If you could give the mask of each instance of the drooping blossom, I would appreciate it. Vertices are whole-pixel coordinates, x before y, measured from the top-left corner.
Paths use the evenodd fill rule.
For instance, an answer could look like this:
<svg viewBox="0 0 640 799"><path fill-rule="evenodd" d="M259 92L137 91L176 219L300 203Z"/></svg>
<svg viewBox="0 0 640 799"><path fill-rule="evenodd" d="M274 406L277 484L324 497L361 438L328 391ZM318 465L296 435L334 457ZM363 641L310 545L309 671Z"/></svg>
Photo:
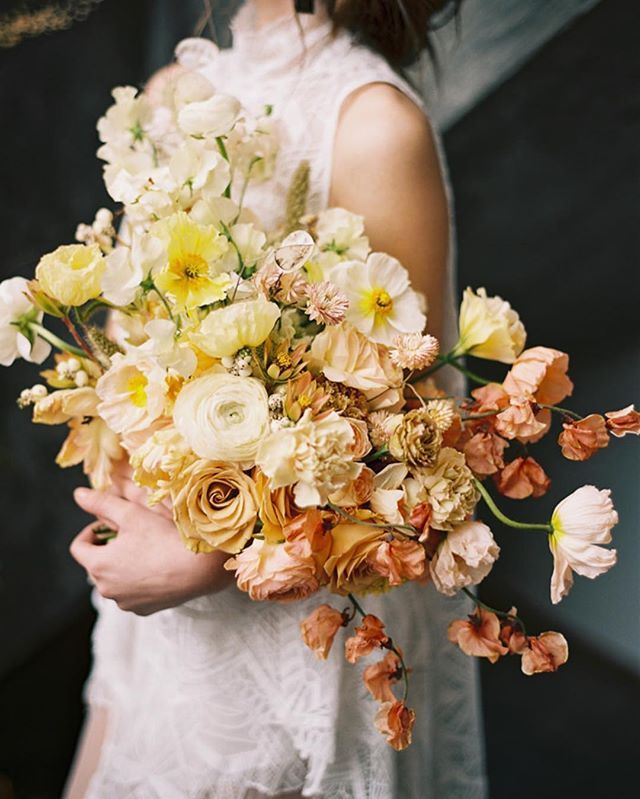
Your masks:
<svg viewBox="0 0 640 799"><path fill-rule="evenodd" d="M462 619L451 622L448 629L448 637L451 642L458 645L463 652L470 656L487 658L493 664L502 656L508 654L509 649L500 642L500 622L496 614L478 606L475 611L469 615L467 620Z"/></svg>
<svg viewBox="0 0 640 799"><path fill-rule="evenodd" d="M30 362L41 363L47 358L51 351L51 346L41 338L29 333L28 328L28 321L40 323L44 313L35 307L26 295L28 284L25 278L19 277L13 277L0 282L0 365L11 366L16 358L21 357Z"/></svg>
<svg viewBox="0 0 640 799"><path fill-rule="evenodd" d="M451 596L464 587L477 584L487 576L501 551L488 526L478 521L468 521L454 527L447 533L430 562L430 572L436 588L442 593Z"/></svg>
<svg viewBox="0 0 640 799"><path fill-rule="evenodd" d="M517 608L512 607L509 612L508 616L500 618L500 640L508 649L511 654L522 654L522 652L527 645L528 640L523 631L523 628L517 617Z"/></svg>
<svg viewBox="0 0 640 799"><path fill-rule="evenodd" d="M305 311L309 318L321 324L330 325L336 325L344 321L349 304L348 298L332 283L325 281L318 283L308 284L306 288L307 304Z"/></svg>
<svg viewBox="0 0 640 799"><path fill-rule="evenodd" d="M550 479L534 458L528 457L518 457L505 466L495 477L495 482L500 493L512 499L523 499L529 497L540 497L546 493L551 483Z"/></svg>
<svg viewBox="0 0 640 799"><path fill-rule="evenodd" d="M367 614L363 617L361 625L355 628L355 634L345 641L345 658L350 663L356 663L360 658L365 657L370 654L376 649L381 648L390 640L384 631L385 626L383 622L373 614Z"/></svg>
<svg viewBox="0 0 640 799"><path fill-rule="evenodd" d="M401 541L395 540L382 542L371 558L376 570L387 578L390 586L397 586L408 580L417 580L423 576L426 568L426 555L424 547L416 541L408 540Z"/></svg>
<svg viewBox="0 0 640 799"><path fill-rule="evenodd" d="M390 353L391 360L397 366L403 369L414 370L424 370L434 362L439 352L439 340L431 335L422 335L418 333L407 333L395 337Z"/></svg>
<svg viewBox="0 0 640 799"><path fill-rule="evenodd" d="M386 702L381 705L375 719L375 726L386 738L388 743L397 751L405 749L411 744L413 727L415 722L416 714L401 701Z"/></svg>
<svg viewBox="0 0 640 799"><path fill-rule="evenodd" d="M607 571L616 563L617 554L615 549L606 549L601 545L611 543L611 529L618 523L618 515L613 506L608 489L600 490L590 484L576 490L557 505L551 519L552 531L549 536L549 545L554 561L554 568L551 580L551 601L556 604L569 593L573 583L573 572L592 579Z"/></svg>
<svg viewBox="0 0 640 799"><path fill-rule="evenodd" d="M509 440L516 439L523 443L534 443L544 436L550 426L551 418L549 409L536 410L529 398L523 396L511 397L509 406L495 416L495 429L500 435Z"/></svg>
<svg viewBox="0 0 640 799"><path fill-rule="evenodd" d="M635 409L634 405L632 404L620 410L605 413L607 427L610 433L617 437L622 437L628 434L640 435L640 414Z"/></svg>
<svg viewBox="0 0 640 799"><path fill-rule="evenodd" d="M464 293L459 313L459 339L454 349L455 355L470 354L476 357L499 361L505 363L513 363L524 347L526 339L526 332L517 313L511 308L510 304L498 296L488 297L485 288L480 288L476 295L471 288L467 288Z"/></svg>
<svg viewBox="0 0 640 799"><path fill-rule="evenodd" d="M592 414L582 419L563 422L563 432L559 434L558 443L560 444L562 453L565 458L575 461L585 461L594 455L599 449L607 447L609 443L609 436L604 417L598 414Z"/></svg>
<svg viewBox="0 0 640 799"><path fill-rule="evenodd" d="M391 688L392 685L397 682L401 673L401 664L400 659L394 651L388 651L385 655L383 659L366 667L363 672L363 680L367 689L375 700L379 702L395 702L396 698Z"/></svg>
<svg viewBox="0 0 640 799"><path fill-rule="evenodd" d="M541 346L537 346L523 351L516 360L505 378L503 385L506 391L512 396L530 395L534 397L537 402L545 404L556 405L572 393L574 385L567 375L569 360L567 353Z"/></svg>
<svg viewBox="0 0 640 799"><path fill-rule="evenodd" d="M521 668L523 673L527 675L532 675L537 673L554 672L568 660L568 645L564 636L556 632L545 632L537 636L527 637L527 642L522 652Z"/></svg>
<svg viewBox="0 0 640 799"><path fill-rule="evenodd" d="M303 641L314 653L318 659L323 660L327 659L337 632L345 623L344 614L327 604L322 604L300 623Z"/></svg>
<svg viewBox="0 0 640 799"><path fill-rule="evenodd" d="M491 431L481 431L474 434L465 444L463 450L469 468L477 475L484 476L494 474L504 467L503 453L508 444L506 440Z"/></svg>

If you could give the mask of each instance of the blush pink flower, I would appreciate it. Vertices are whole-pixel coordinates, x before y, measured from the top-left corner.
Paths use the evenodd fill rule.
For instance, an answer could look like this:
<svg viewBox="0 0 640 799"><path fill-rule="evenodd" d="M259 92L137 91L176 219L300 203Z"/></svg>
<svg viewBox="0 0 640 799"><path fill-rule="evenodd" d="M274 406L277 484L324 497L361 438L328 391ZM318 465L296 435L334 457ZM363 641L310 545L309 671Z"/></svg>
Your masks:
<svg viewBox="0 0 640 799"><path fill-rule="evenodd" d="M306 294L308 301L305 312L312 320L324 325L336 325L344 321L349 304L348 298L333 284L327 281L307 285Z"/></svg>
<svg viewBox="0 0 640 799"><path fill-rule="evenodd" d="M384 630L384 625L382 621L374 615L367 614L363 617L361 626L355 627L355 635L351 636L345 643L345 658L350 663L355 663L361 658L371 654L376 648L381 648L390 641Z"/></svg>
<svg viewBox="0 0 640 799"><path fill-rule="evenodd" d="M531 400L525 396L511 397L508 407L495 416L495 430L506 439L517 439L523 443L532 443L538 441L548 430L550 426L550 411L544 409L536 413Z"/></svg>
<svg viewBox="0 0 640 799"><path fill-rule="evenodd" d="M386 736L387 741L397 752L406 748L411 744L413 728L416 716L414 711L410 709L401 701L386 702L381 705L375 719L375 725L379 732Z"/></svg>
<svg viewBox="0 0 640 799"><path fill-rule="evenodd" d="M563 422L563 431L557 439L564 457L574 461L585 461L594 455L599 449L607 447L609 443L609 436L604 417L598 414L592 414L578 421Z"/></svg>
<svg viewBox="0 0 640 799"><path fill-rule="evenodd" d="M508 654L509 649L500 642L500 622L496 614L479 607L468 616L468 620L461 619L451 622L448 629L448 637L451 642L457 644L464 653L470 656L487 658L491 663L495 663L501 656Z"/></svg>
<svg viewBox="0 0 640 799"><path fill-rule="evenodd" d="M262 540L254 539L250 546L225 563L225 569L235 572L237 585L240 590L248 593L252 600L260 601L267 600L290 601L302 599L318 590L319 582L316 576L316 562L309 552L301 552L289 545L277 544L270 544Z"/></svg>
<svg viewBox="0 0 640 799"><path fill-rule="evenodd" d="M635 409L634 405L632 404L620 410L605 413L607 427L610 433L617 437L622 437L627 434L640 435L640 414Z"/></svg>
<svg viewBox="0 0 640 799"><path fill-rule="evenodd" d="M503 383L505 390L512 396L532 395L539 403L556 405L573 392L573 384L567 375L569 359L567 354L554 349L538 346L524 351L514 362Z"/></svg>
<svg viewBox="0 0 640 799"><path fill-rule="evenodd" d="M337 632L346 623L343 613L326 604L321 604L300 624L303 641L314 653L318 659L326 660L330 651Z"/></svg>
<svg viewBox="0 0 640 799"><path fill-rule="evenodd" d="M503 453L508 444L505 439L490 431L481 431L474 434L465 444L463 450L467 464L474 473L480 476L485 476L494 474L504 467Z"/></svg>
<svg viewBox="0 0 640 799"><path fill-rule="evenodd" d="M545 632L540 635L527 638L527 644L522 653L521 667L524 674L529 675L548 672L554 672L568 660L568 643L562 634L555 632Z"/></svg>
<svg viewBox="0 0 640 799"><path fill-rule="evenodd" d="M395 540L389 541L384 541L370 558L372 565L378 573L387 578L390 586L397 586L408 580L417 580L424 575L426 567L426 555L424 547L416 541L408 540L403 541Z"/></svg>
<svg viewBox="0 0 640 799"><path fill-rule="evenodd" d="M418 333L408 333L395 337L390 353L391 361L397 366L403 369L414 370L424 370L434 362L439 352L439 344L438 339L431 335L422 335Z"/></svg>
<svg viewBox="0 0 640 799"><path fill-rule="evenodd" d="M452 596L464 587L480 583L491 570L501 551L493 536L489 527L481 522L471 520L453 527L439 545L435 554L430 561L430 573L437 590L446 595Z"/></svg>
<svg viewBox="0 0 640 799"><path fill-rule="evenodd" d="M545 494L552 482L535 459L530 457L518 457L505 466L495 477L495 482L500 493L512 499L522 499L530 497L536 498Z"/></svg>
<svg viewBox="0 0 640 799"><path fill-rule="evenodd" d="M376 701L383 702L395 702L396 698L391 688L394 683L397 682L401 674L401 663L397 654L392 651L388 651L382 660L366 667L363 672L363 680L367 689Z"/></svg>

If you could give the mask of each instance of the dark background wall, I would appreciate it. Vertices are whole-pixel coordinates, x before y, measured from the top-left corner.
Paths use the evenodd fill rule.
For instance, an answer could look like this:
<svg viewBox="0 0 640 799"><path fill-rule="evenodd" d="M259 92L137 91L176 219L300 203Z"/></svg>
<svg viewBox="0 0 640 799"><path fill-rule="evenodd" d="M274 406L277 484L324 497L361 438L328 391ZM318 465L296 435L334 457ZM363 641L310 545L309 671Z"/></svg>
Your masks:
<svg viewBox="0 0 640 799"><path fill-rule="evenodd" d="M638 395L638 117L637 13L631 0L606 0L547 45L514 76L448 131L446 143L457 200L461 284L480 285L508 298L521 313L532 341L570 351L578 410L617 409ZM514 662L482 667L492 798L626 795L638 750L633 733L638 692L632 672L638 669L638 469L637 440L616 441L586 465L562 462L551 439L538 450L554 482L550 497L528 505L527 514L543 517L558 499L585 481L612 488L622 519L616 539L621 563L594 584L581 580L563 605L552 610L547 599L551 563L545 544L496 528L503 549L501 570L483 588L485 600L499 606L518 603L535 629L562 629L573 644L571 661L558 675L524 679ZM68 542L84 521L69 497L82 475L53 466L62 430L33 426L14 403L20 389L35 382L35 369L23 363L0 374L0 770L0 799L14 795L26 799L58 796L81 718L80 690L88 665L88 637L92 620L85 577L67 554ZM0 242L0 278L31 272L40 255L72 237L78 221L90 221L94 209L105 202L92 132L115 83L142 83L151 66L170 56L170 37L156 37L151 48L147 28L163 3L106 0L88 20L68 31L30 41L0 55ZM184 13L173 38L187 34L194 20Z"/></svg>

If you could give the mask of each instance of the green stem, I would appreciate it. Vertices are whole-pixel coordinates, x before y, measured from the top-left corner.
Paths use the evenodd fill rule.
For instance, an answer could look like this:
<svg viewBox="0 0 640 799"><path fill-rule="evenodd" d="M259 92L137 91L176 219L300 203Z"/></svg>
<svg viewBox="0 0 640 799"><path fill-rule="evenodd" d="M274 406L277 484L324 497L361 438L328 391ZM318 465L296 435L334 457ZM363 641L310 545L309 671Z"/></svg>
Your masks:
<svg viewBox="0 0 640 799"><path fill-rule="evenodd" d="M68 343L61 339L38 323L32 322L29 325L30 329L38 336L60 350L81 358L85 358L86 354L83 350Z"/></svg>
<svg viewBox="0 0 640 799"><path fill-rule="evenodd" d="M583 417L571 410L558 406L540 403L537 403L538 406L542 408L548 409L555 412L564 414L569 416L579 421L582 420Z"/></svg>
<svg viewBox="0 0 640 799"><path fill-rule="evenodd" d="M386 524L382 524L371 522L361 520L351 515L338 506L328 501L327 507L340 515L351 523L367 527L371 527L385 529L391 532L395 530L415 538L418 532L413 526L398 524L399 525Z"/></svg>
<svg viewBox="0 0 640 799"><path fill-rule="evenodd" d="M484 385L489 385L492 381L484 378L471 371L464 367L454 359L450 359L448 363L471 380L479 384Z"/></svg>
<svg viewBox="0 0 640 799"><path fill-rule="evenodd" d="M504 524L515 529L543 531L547 533L553 533L553 528L550 524L528 523L518 522L509 518L498 508L493 499L483 484L479 480L474 479L475 484L484 501L496 518Z"/></svg>
<svg viewBox="0 0 640 799"><path fill-rule="evenodd" d="M168 301L164 294L160 291L153 280L151 276L147 277L148 285L157 295L160 299L168 314L171 321L175 323L178 329L180 326L177 321L173 314L172 310Z"/></svg>
<svg viewBox="0 0 640 799"><path fill-rule="evenodd" d="M353 594L349 593L348 597L351 602L353 606L355 611L359 612L363 618L367 615L366 613L359 603L355 598Z"/></svg>
<svg viewBox="0 0 640 799"><path fill-rule="evenodd" d="M229 163L230 160L226 148L224 141L222 137L216 137L216 143L219 151L223 158ZM229 183L223 192L223 196L227 198L231 198L231 184Z"/></svg>
<svg viewBox="0 0 640 799"><path fill-rule="evenodd" d="M475 605L502 618L514 620L521 628L524 635L526 636L526 629L524 624L518 616L492 607L482 601L473 594L467 587L463 587L462 591L473 601Z"/></svg>
<svg viewBox="0 0 640 799"><path fill-rule="evenodd" d="M389 451L387 447L383 447L366 456L363 460L365 463L369 463L375 461L379 458L383 457L388 454Z"/></svg>

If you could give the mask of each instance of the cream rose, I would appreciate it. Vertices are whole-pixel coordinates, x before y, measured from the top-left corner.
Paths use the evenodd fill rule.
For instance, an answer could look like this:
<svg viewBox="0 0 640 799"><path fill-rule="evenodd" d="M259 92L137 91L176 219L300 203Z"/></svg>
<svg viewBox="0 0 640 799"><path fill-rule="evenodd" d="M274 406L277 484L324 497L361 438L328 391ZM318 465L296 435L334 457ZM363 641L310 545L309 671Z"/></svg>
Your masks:
<svg viewBox="0 0 640 799"><path fill-rule="evenodd" d="M174 424L198 456L205 458L242 464L245 469L253 466L260 443L270 433L269 422L268 397L264 385L256 379L239 377L226 373L210 372L187 384L178 395L174 408Z"/></svg>
<svg viewBox="0 0 640 799"><path fill-rule="evenodd" d="M487 576L499 554L500 550L489 528L483 523L476 521L469 521L455 527L449 532L438 548L430 564L430 572L437 590L446 595L451 596L464 587L478 584Z"/></svg>
<svg viewBox="0 0 640 799"><path fill-rule="evenodd" d="M219 358L232 356L243 347L256 347L263 343L269 335L275 323L280 316L280 309L276 304L261 297L254 300L233 303L225 307L212 311L203 321L197 331L191 334L191 338L197 347L212 357Z"/></svg>
<svg viewBox="0 0 640 799"><path fill-rule="evenodd" d="M67 306L79 306L100 295L103 274L105 267L105 260L99 247L95 245L74 244L61 246L54 251L43 256L36 268L36 277L44 292L54 299Z"/></svg>
<svg viewBox="0 0 640 799"><path fill-rule="evenodd" d="M175 522L187 546L195 551L206 551L219 550L232 554L240 552L251 536L257 516L258 500L257 492L253 481L236 466L220 462L197 460L181 472L173 481L171 495Z"/></svg>

